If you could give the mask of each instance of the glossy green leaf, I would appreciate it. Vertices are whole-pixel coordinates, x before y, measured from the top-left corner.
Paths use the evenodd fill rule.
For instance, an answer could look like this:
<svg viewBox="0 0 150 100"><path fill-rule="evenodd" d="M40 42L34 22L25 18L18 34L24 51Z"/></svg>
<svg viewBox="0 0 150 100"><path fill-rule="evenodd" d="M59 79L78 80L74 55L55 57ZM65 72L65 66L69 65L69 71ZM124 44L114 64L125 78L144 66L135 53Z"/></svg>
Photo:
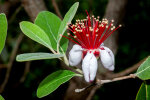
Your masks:
<svg viewBox="0 0 150 100"><path fill-rule="evenodd" d="M5 45L5 42L7 34L7 19L5 15L6 14L1 13L3 14L0 14L0 53L1 53Z"/></svg>
<svg viewBox="0 0 150 100"><path fill-rule="evenodd" d="M58 17L54 14L50 12L46 11L43 11L39 13L35 21L36 26L37 25L42 29L43 29L48 36L50 41L51 41L52 48L55 50L57 50L57 42L58 32L61 22L60 18Z"/></svg>
<svg viewBox="0 0 150 100"><path fill-rule="evenodd" d="M30 22L24 21L20 23L20 27L24 34L26 35L33 40L47 47L52 50L51 43L47 34L38 26Z"/></svg>
<svg viewBox="0 0 150 100"><path fill-rule="evenodd" d="M68 40L63 38L62 41L61 38L63 37L59 35L62 34L63 35L65 33L67 26L68 23L71 23L72 20L75 15L76 12L79 5L79 2L76 2L69 10L66 14L62 22L61 23L58 33L59 33L58 37L57 38L59 44L61 39L61 41L60 47L61 46L62 46L64 51L66 51L66 48L68 48Z"/></svg>
<svg viewBox="0 0 150 100"><path fill-rule="evenodd" d="M0 96L0 100L5 100L1 95Z"/></svg>
<svg viewBox="0 0 150 100"><path fill-rule="evenodd" d="M150 57L149 57L141 64L136 73L136 76L143 80L147 80L150 79Z"/></svg>
<svg viewBox="0 0 150 100"><path fill-rule="evenodd" d="M17 55L16 60L20 62L29 61L36 60L49 59L59 58L65 56L62 54L58 54L44 53L27 53L23 54Z"/></svg>
<svg viewBox="0 0 150 100"><path fill-rule="evenodd" d="M72 78L72 77L77 76L79 75L71 71L67 70L60 70L58 71L57 71L47 76L40 84L37 90L37 96L40 98L44 97L45 96L46 96L51 93L55 90L62 84L66 82Z"/></svg>
<svg viewBox="0 0 150 100"><path fill-rule="evenodd" d="M146 82L143 82L137 94L136 99L137 100L150 100L150 85L145 83Z"/></svg>

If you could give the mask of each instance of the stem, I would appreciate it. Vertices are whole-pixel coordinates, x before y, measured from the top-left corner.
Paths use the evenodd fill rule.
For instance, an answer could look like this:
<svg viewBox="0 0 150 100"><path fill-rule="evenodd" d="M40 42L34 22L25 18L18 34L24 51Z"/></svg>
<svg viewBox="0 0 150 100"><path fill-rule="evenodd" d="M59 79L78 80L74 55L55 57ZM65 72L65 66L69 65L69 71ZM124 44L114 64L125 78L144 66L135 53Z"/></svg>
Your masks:
<svg viewBox="0 0 150 100"><path fill-rule="evenodd" d="M124 76L112 79L113 80L103 80L97 79L96 83L97 85L101 85L107 83L109 83L122 80L131 78L135 78L137 76L135 74L131 74L127 76Z"/></svg>
<svg viewBox="0 0 150 100"><path fill-rule="evenodd" d="M109 83L122 80L126 79L135 78L137 76L135 74L131 74L127 76L124 76L112 79L113 80L103 80L97 79L96 82L88 86L81 89L75 89L75 92L81 92L93 86L99 86L106 83Z"/></svg>

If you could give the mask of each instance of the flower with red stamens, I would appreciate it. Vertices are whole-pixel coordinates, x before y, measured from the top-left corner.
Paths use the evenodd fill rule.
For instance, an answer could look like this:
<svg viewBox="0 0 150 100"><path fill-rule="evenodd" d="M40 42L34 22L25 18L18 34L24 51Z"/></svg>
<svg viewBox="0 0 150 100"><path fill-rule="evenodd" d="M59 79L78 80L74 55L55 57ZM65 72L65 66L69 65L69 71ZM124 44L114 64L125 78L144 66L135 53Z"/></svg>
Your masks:
<svg viewBox="0 0 150 100"><path fill-rule="evenodd" d="M102 19L102 21L99 21L99 17L95 18L93 15L91 18L87 12L87 18L82 20L76 20L76 23L74 24L69 24L68 28L72 33L73 34L68 33L68 37L64 36L62 36L70 40L75 43L75 44L69 53L69 63L71 66L75 66L79 64L83 58L82 64L82 68L84 75L86 81L89 82L93 81L95 79L97 68L97 62L96 58L100 57L103 65L106 69L113 71L114 69L114 55L112 51L108 48L104 46L103 42L116 30L120 27L122 26L120 24L116 29L115 26L113 24L114 20L113 20L109 23L107 19Z"/></svg>

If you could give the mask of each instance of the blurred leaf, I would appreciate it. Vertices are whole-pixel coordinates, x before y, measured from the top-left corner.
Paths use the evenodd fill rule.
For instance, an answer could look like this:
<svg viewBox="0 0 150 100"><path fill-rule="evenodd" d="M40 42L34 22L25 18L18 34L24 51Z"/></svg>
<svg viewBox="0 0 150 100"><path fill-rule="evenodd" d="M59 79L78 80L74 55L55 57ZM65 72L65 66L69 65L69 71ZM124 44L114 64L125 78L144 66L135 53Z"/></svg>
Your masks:
<svg viewBox="0 0 150 100"><path fill-rule="evenodd" d="M0 96L0 100L5 100L1 95Z"/></svg>
<svg viewBox="0 0 150 100"><path fill-rule="evenodd" d="M30 22L24 21L20 23L20 27L24 34L26 35L33 40L47 47L52 50L53 50L51 46L51 43L47 34L38 26Z"/></svg>
<svg viewBox="0 0 150 100"><path fill-rule="evenodd" d="M143 82L137 94L136 99L137 100L150 100L150 85L145 83L146 82Z"/></svg>
<svg viewBox="0 0 150 100"><path fill-rule="evenodd" d="M60 25L58 33L59 33L58 37L57 38L59 44L60 40L62 41L61 42L62 42L64 43L59 45L63 45L63 50L66 51L66 49L68 46L68 40L66 39L62 39L62 40L61 39L62 37L63 36L59 36L61 33L63 35L65 33L67 26L68 23L71 23L72 20L75 15L76 12L79 5L79 2L76 2L69 10L66 14L62 22L61 21L61 25ZM66 41L66 42L65 43L65 41Z"/></svg>
<svg viewBox="0 0 150 100"><path fill-rule="evenodd" d="M61 70L57 71L47 76L40 84L37 90L37 96L40 98L44 97L45 96L46 96L51 93L55 90L62 84L66 82L71 79L71 78L75 76L79 76L79 74L77 74L71 71L67 70Z"/></svg>
<svg viewBox="0 0 150 100"><path fill-rule="evenodd" d="M136 73L136 76L143 80L147 80L150 79L150 56L141 64Z"/></svg>
<svg viewBox="0 0 150 100"><path fill-rule="evenodd" d="M5 42L7 34L7 20L6 15L2 13L1 15L0 13L0 53L1 53L5 45Z"/></svg>
<svg viewBox="0 0 150 100"><path fill-rule="evenodd" d="M49 59L59 58L65 56L62 54L58 54L44 53L27 53L23 54L17 55L16 60L20 62L28 61L35 60Z"/></svg>
<svg viewBox="0 0 150 100"><path fill-rule="evenodd" d="M60 18L58 17L54 14L50 12L46 11L43 11L39 13L35 21L36 26L37 25L42 29L43 29L48 36L50 41L51 41L52 48L55 50L57 50L57 42L58 32L61 22Z"/></svg>

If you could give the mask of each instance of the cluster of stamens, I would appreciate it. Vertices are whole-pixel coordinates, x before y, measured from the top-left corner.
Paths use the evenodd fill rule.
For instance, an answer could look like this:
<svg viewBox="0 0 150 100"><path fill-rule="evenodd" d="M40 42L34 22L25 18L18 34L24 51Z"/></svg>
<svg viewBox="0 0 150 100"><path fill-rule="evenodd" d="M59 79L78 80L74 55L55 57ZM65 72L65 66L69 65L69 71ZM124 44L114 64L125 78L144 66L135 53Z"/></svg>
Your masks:
<svg viewBox="0 0 150 100"><path fill-rule="evenodd" d="M116 30L120 27L122 26L120 25L116 28L113 24L114 20L111 20L109 24L109 21L105 18L101 20L103 21L99 21L99 15L96 19L94 16L94 14L91 18L87 12L88 15L86 19L80 20L76 20L76 23L74 24L68 24L68 27L67 28L74 34L72 35L71 33L67 33L68 35L68 37L64 36L62 37L65 37L70 40L76 44L80 45L82 48L90 50L97 49L107 38L108 37Z"/></svg>

